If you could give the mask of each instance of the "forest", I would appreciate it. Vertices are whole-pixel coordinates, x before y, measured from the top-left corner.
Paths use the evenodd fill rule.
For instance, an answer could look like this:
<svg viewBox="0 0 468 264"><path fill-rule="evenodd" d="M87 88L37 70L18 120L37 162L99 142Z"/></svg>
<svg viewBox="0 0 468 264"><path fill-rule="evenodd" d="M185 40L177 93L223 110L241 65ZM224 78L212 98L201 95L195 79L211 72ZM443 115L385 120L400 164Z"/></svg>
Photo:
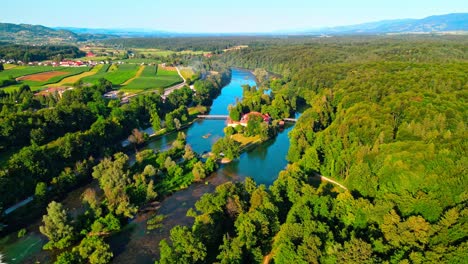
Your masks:
<svg viewBox="0 0 468 264"><path fill-rule="evenodd" d="M291 143L287 158L290 163L271 187L257 186L250 177L242 183L228 183L218 186L215 193L205 194L187 214L194 218L194 225L187 227L175 227L171 232L169 240L160 242L161 255L158 263L287 263L466 263L468 246L467 173L467 90L467 38L461 36L455 42L453 38L357 39L352 41L328 40L317 43L249 48L225 53L215 58L227 64L250 69L263 68L282 77L269 79L271 89L285 91L306 101L308 105L289 136ZM330 184L320 184L320 175L331 178L344 185L346 189Z"/></svg>
<svg viewBox="0 0 468 264"><path fill-rule="evenodd" d="M0 58L7 60L11 59L23 61L25 63L36 61L50 60L57 59L60 61L64 58L76 58L85 56L85 52L79 50L78 47L69 45L54 46L54 45L39 46L25 45L0 43Z"/></svg>

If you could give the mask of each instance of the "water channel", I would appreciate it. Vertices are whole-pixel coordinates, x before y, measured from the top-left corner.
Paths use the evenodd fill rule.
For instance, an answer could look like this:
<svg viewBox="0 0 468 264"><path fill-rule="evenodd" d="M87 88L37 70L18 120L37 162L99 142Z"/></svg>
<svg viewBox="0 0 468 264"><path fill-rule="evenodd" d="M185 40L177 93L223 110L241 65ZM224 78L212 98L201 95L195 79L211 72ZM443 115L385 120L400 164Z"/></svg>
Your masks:
<svg viewBox="0 0 468 264"><path fill-rule="evenodd" d="M287 164L285 157L289 146L288 133L293 127L288 125L274 138L242 154L240 158L228 164L222 165L217 171L207 178L205 183L195 183L188 188L177 192L163 200L160 209L155 213L165 215L161 229L146 231L146 222L155 212L139 215L134 219L120 232L107 239L114 253L113 263L129 264L134 263L154 263L155 259L159 258L159 242L163 239L168 237L170 229L176 225L189 225L193 223L193 218L186 217L186 213L204 193L213 192L216 186L228 181L238 181L250 176L259 184L271 185L279 173ZM184 130L187 136L187 143L198 153L209 151L216 140L224 135L225 120L199 120ZM53 259L53 255L39 250L46 240L38 233L37 222L27 236L14 242L25 247L32 243L30 252L21 252L28 256L14 256L19 250L12 245L2 249L0 243L0 252L6 253L4 260L8 263L34 263L34 260L41 260L42 264ZM231 82L223 88L221 93L214 101L209 114L227 115L228 104L233 104L242 97L242 84L256 85L254 76L248 71L233 69ZM147 148L158 149L164 149L170 146L178 134L173 133L161 137L149 143ZM81 195L78 191L70 194L64 202L65 207L68 201L73 204Z"/></svg>

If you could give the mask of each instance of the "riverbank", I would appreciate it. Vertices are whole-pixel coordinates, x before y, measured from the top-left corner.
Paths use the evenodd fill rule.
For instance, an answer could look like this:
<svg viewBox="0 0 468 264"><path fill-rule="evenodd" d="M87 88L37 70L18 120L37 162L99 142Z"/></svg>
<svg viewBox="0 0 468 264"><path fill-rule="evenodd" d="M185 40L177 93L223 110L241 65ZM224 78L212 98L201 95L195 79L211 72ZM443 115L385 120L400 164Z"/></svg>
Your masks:
<svg viewBox="0 0 468 264"><path fill-rule="evenodd" d="M188 187L165 197L161 200L160 207L156 212L149 212L140 214L132 220L119 232L107 239L115 256L112 263L153 263L159 256L159 242L169 236L170 229L176 225L190 225L194 219L186 216L187 210L194 207L195 202L205 193L214 191L217 186L228 181L240 181L247 177L252 177L260 184L270 185L287 163L284 157L289 145L287 134L292 127L279 132L277 136L260 144L244 149L239 159L235 160L228 164L221 165L219 169L208 177L201 183L193 183ZM179 131L186 133L188 144L192 146L193 150L200 154L211 149L212 144L219 138L224 136L223 130L226 124L223 120L202 120L194 119L191 124L186 126ZM251 73L233 71L232 81L222 89L221 93L214 101L209 111L210 114L227 114L227 105L235 103L237 99L242 97L242 84L256 85ZM47 264L47 258L51 262L50 251L41 251L42 244L31 244L26 242L31 241L30 235L45 239L38 231L33 233L28 231L27 235L19 241L24 243L22 249L32 246L37 248L38 252L28 253L23 263L33 263L37 260ZM150 139L144 149L151 149L160 150L172 145L177 136L176 130ZM161 214L165 216L161 223L161 228L146 231L147 221L153 214ZM73 198L75 203L82 203L78 195Z"/></svg>

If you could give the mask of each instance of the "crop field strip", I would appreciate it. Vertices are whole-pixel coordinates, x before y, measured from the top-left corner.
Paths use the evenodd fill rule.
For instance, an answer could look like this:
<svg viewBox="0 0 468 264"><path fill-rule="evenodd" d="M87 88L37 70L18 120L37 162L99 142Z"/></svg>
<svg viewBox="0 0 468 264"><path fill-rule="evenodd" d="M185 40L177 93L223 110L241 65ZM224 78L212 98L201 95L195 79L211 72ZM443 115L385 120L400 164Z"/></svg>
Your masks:
<svg viewBox="0 0 468 264"><path fill-rule="evenodd" d="M102 66L97 72L96 74L82 78L83 82L86 83L94 83L100 79L101 78L105 78L106 73L107 74L110 67L110 65L108 64L101 64Z"/></svg>
<svg viewBox="0 0 468 264"><path fill-rule="evenodd" d="M183 82L183 81L176 71L171 71L162 69L158 69L156 76L156 81L155 86L159 88L160 87L166 88L167 87Z"/></svg>
<svg viewBox="0 0 468 264"><path fill-rule="evenodd" d="M13 68L12 68L4 70L5 71L0 72L0 80L5 80L10 78L10 76L14 78L16 78L28 75L44 72L60 70L63 70L65 67L42 66L18 66Z"/></svg>
<svg viewBox="0 0 468 264"><path fill-rule="evenodd" d="M134 80L141 76L143 71L144 71L145 67L144 65L141 65L137 72L135 76L129 79L122 84L123 85L127 85L133 81Z"/></svg>
<svg viewBox="0 0 468 264"><path fill-rule="evenodd" d="M62 86L68 84L73 84L81 79L85 78L86 77L92 76L96 74L102 69L104 65L100 64L95 66L89 71L85 72L72 76L67 77L61 80L60 82L54 83L48 86L54 87L57 87Z"/></svg>
<svg viewBox="0 0 468 264"><path fill-rule="evenodd" d="M65 78L83 73L84 72L88 72L90 68L86 67L64 67L59 70L61 72L65 72L65 74L53 76L47 80L43 81L37 81L29 80L21 81L22 84L26 84L32 86L42 86L55 83L60 82Z"/></svg>
<svg viewBox="0 0 468 264"><path fill-rule="evenodd" d="M158 88L156 85L157 76L156 73L156 66L146 66L141 73L141 75L134 79L125 86L123 88L126 90L145 90L153 88Z"/></svg>
<svg viewBox="0 0 468 264"><path fill-rule="evenodd" d="M133 64L125 64L117 65L113 64L104 77L105 78L111 82L116 85L119 85L123 83L129 79L135 76L138 70L139 65Z"/></svg>
<svg viewBox="0 0 468 264"><path fill-rule="evenodd" d="M17 81L27 81L44 82L54 77L64 75L69 73L65 71L47 71L49 72L45 72L28 75L17 78Z"/></svg>

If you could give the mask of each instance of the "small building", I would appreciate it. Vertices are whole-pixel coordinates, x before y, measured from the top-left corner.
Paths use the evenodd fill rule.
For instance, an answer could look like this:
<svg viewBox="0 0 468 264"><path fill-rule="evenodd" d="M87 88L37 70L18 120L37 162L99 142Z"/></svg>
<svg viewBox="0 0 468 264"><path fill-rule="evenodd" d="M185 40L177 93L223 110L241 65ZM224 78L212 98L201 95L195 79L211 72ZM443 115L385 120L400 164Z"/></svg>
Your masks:
<svg viewBox="0 0 468 264"><path fill-rule="evenodd" d="M89 51L86 53L86 57L95 57L96 55L91 51Z"/></svg>
<svg viewBox="0 0 468 264"><path fill-rule="evenodd" d="M39 92L35 93L35 96L47 96L55 94L57 94L61 97L64 92L70 90L75 89L72 87L51 87L49 88L48 88Z"/></svg>

